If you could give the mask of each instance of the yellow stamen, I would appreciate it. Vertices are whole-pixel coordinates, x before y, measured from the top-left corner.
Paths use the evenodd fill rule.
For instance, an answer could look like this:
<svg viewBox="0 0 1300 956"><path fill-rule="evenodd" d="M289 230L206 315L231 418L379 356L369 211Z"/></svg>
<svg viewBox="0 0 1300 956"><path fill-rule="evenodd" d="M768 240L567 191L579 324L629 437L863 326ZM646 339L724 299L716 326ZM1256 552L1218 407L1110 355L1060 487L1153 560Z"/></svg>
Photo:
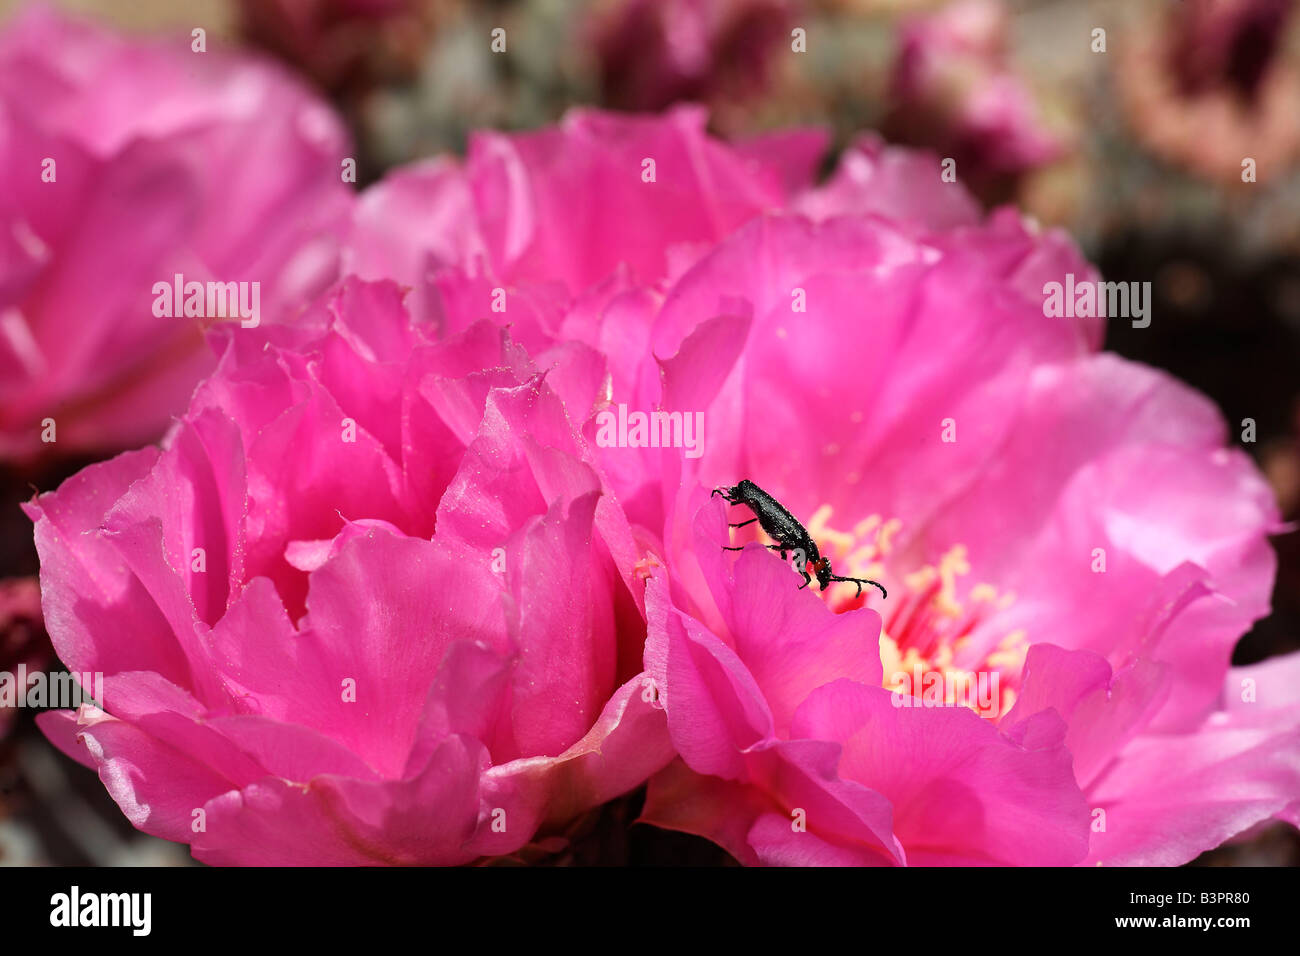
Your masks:
<svg viewBox="0 0 1300 956"><path fill-rule="evenodd" d="M837 573L885 581L891 593L887 603L876 604L884 619L880 642L884 686L892 690L909 687L914 674L942 674L949 698L954 687L973 686L979 674L997 673L995 714L980 712L995 719L1006 713L1013 704L1029 640L1023 629L1007 633L983 659L971 661L971 637L977 626L1009 607L1015 600L1014 592L1001 593L989 582L979 582L964 588L961 580L972 571L967 546L955 543L934 563L906 570L897 567L898 557L890 558L896 536L902 527L902 521L873 514L855 524L851 532L840 531L830 525L832 509L826 504L816 510L808 524L809 533L835 561ZM859 606L857 597L842 600L841 607ZM975 707L968 698L957 701ZM960 653L964 663L956 664ZM913 686L912 695L921 693Z"/></svg>

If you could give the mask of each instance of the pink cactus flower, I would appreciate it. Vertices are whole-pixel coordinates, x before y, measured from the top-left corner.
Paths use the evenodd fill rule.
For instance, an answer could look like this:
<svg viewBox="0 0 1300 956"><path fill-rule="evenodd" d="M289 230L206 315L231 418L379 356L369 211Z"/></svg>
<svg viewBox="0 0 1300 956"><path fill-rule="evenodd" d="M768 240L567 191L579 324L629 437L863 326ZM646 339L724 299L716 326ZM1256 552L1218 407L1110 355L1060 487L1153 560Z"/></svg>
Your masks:
<svg viewBox="0 0 1300 956"><path fill-rule="evenodd" d="M273 322L290 316L334 279L339 231L349 215L351 191L340 175L347 138L331 110L280 69L259 59L217 51L193 52L191 38L129 39L36 6L10 20L0 34L0 151L7 181L0 211L0 458L110 451L156 440L215 361L202 340L202 326L219 319L156 315L154 285L182 274L185 282L258 283L258 321Z"/></svg>
<svg viewBox="0 0 1300 956"><path fill-rule="evenodd" d="M584 347L563 348L537 364L500 329L483 321L436 344L409 323L396 285L350 279L309 310L295 327L222 330L220 362L163 444L91 466L26 507L35 524L47 621L55 649L69 668L105 673L103 707L43 713L39 724L57 746L94 768L131 822L145 832L190 844L196 859L219 864L455 864L514 852L572 817L639 784L671 759L665 721L640 673L644 620L631 528L602 485L566 414L594 402L600 356Z"/></svg>
<svg viewBox="0 0 1300 956"><path fill-rule="evenodd" d="M865 142L850 152L829 185L794 196L795 214L761 216L720 242L652 295L620 299L603 314L602 341L643 330L641 360L611 351L612 403L704 414L708 439L698 461L674 449L601 448L599 456L624 507L668 568L649 582L647 656L681 760L652 781L645 820L710 837L746 863L1175 864L1265 819L1293 819L1300 786L1300 709L1289 673L1297 657L1230 672L1232 646L1266 610L1276 563L1266 536L1279 528L1275 501L1254 466L1226 443L1226 426L1210 402L1163 374L1099 351L1103 321L1045 315L1046 283L1099 278L1061 233L1042 233L1006 209L981 222L960 187L939 184L936 161ZM758 545L731 557L721 503L706 492L746 477L759 483L805 521L837 573L881 581L889 598L842 583L820 595ZM942 706L951 687L988 691L969 707Z"/></svg>
<svg viewBox="0 0 1300 956"><path fill-rule="evenodd" d="M1101 352L1102 319L1047 316L1047 283L1100 279L1064 235L1040 231L1007 208L984 219L962 187L940 181L938 158L860 140L824 187L811 186L819 139L806 133L733 149L707 139L692 111L654 119L573 113L557 131L478 138L464 167L445 161L398 172L364 197L348 255L362 273L391 271L426 291L425 314L453 335L478 316L492 318L543 344L578 340L607 358L606 405L704 415L707 434L698 460L675 448L602 447L590 410L575 417L650 561L645 654L679 759L652 780L644 820L712 838L744 863L1168 864L1182 862L1265 819L1296 817L1300 715L1286 660L1230 671L1233 644L1266 611L1275 562L1265 537L1279 525L1272 495L1205 399L1161 373ZM889 598L842 583L820 595L758 545L729 556L723 506L707 490L750 477L802 518L838 573L881 581ZM695 163L664 163L689 118ZM654 182L639 178L641 156L660 157ZM497 281L509 306L499 315L487 310Z"/></svg>

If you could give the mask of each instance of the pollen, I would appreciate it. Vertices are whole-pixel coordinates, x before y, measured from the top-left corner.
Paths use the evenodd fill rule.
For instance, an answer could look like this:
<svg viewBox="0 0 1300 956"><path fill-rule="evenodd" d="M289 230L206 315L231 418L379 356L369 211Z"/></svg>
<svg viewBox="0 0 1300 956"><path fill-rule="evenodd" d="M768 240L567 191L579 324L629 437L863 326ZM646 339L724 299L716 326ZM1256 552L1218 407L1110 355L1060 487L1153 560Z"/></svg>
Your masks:
<svg viewBox="0 0 1300 956"><path fill-rule="evenodd" d="M654 575L653 568L659 568L663 566L652 553L646 552L644 556L635 563L633 570L634 575L639 579L643 581L647 580Z"/></svg>
<svg viewBox="0 0 1300 956"><path fill-rule="evenodd" d="M928 703L932 686L945 703L971 706L979 715L995 720L1007 712L1014 703L1029 643L1026 631L1015 628L999 634L998 616L1015 602L1015 592L1000 590L988 582L967 582L972 569L968 547L956 542L933 563L914 564L895 549L895 540L903 526L899 519L873 514L854 525L851 531L839 531L830 524L833 509L825 504L812 515L807 530L831 558L837 573L883 580L890 592L888 601L870 596L832 599L836 612L862 606L869 598L882 615L881 654L885 688L921 698L924 685ZM979 687L981 700L960 690Z"/></svg>

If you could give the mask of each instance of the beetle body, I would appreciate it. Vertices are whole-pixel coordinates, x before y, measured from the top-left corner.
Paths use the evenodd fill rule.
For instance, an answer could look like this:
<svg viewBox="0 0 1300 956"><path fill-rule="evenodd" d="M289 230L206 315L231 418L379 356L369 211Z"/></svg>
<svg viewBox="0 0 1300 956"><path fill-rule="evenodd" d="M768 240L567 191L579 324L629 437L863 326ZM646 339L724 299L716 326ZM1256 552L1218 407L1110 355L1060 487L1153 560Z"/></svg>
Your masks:
<svg viewBox="0 0 1300 956"><path fill-rule="evenodd" d="M754 519L729 525L733 527L742 527L757 521L766 534L779 543L765 546L778 551L784 561L789 552L803 553L804 563L798 569L806 581L799 589L811 585L812 577L807 569L812 569L823 592L833 582L838 581L855 583L860 596L863 583L877 587L887 597L886 589L876 581L832 574L830 560L822 557L818 547L802 524L778 501L750 480L742 479L736 486L715 488L711 495L720 495L731 504L744 504L755 514ZM743 547L729 547L725 550L743 550Z"/></svg>

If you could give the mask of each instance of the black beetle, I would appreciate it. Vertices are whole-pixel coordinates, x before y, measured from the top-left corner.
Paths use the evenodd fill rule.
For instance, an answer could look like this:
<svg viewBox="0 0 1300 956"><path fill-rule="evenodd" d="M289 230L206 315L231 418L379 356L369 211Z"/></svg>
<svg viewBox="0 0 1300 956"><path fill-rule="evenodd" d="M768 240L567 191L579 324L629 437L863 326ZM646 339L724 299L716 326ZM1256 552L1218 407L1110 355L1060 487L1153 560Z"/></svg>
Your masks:
<svg viewBox="0 0 1300 956"><path fill-rule="evenodd" d="M789 551L802 552L805 557L804 565L798 569L806 581L799 589L809 586L813 580L806 569L811 566L823 591L833 582L854 582L857 586L857 597L861 594L863 584L873 585L881 591L883 597L888 597L885 588L876 581L832 574L830 560L821 556L817 545L811 538L804 526L783 506L749 479L742 479L736 486L713 489L711 496L720 495L731 504L745 504L757 516L744 522L730 524L729 527L742 527L757 521L765 532L779 543L765 547L779 551L783 561ZM724 546L725 550L741 551L744 547Z"/></svg>

